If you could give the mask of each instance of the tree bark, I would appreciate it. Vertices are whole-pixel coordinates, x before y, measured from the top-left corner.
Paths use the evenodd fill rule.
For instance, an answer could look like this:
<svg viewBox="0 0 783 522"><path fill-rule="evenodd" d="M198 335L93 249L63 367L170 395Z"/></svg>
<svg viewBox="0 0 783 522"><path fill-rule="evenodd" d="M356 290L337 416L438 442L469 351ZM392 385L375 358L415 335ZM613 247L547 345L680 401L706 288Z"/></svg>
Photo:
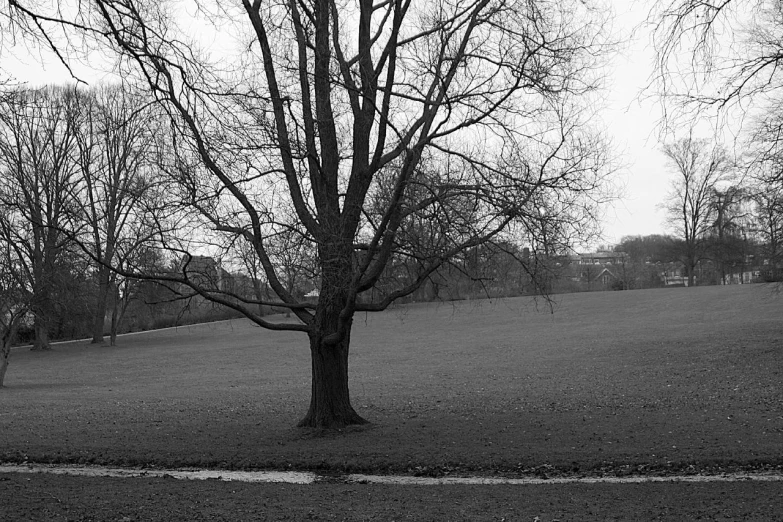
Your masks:
<svg viewBox="0 0 783 522"><path fill-rule="evenodd" d="M24 312L22 313L12 313L8 322L3 329L0 338L0 388L4 387L4 380L9 362L11 347L16 335L20 321L25 314Z"/></svg>
<svg viewBox="0 0 783 522"><path fill-rule="evenodd" d="M9 362L10 352L12 341L12 335L8 334L10 333L5 331L2 337L2 344L0 347L0 388L4 387L4 379L7 369Z"/></svg>
<svg viewBox="0 0 783 522"><path fill-rule="evenodd" d="M92 344L99 344L104 342L104 333L106 309L110 287L110 274L107 266L100 266L98 273L98 290L96 306L94 316Z"/></svg>
<svg viewBox="0 0 783 522"><path fill-rule="evenodd" d="M116 346L116 341L119 324L124 314L124 303L123 305L122 312L120 308L120 298L119 287L116 282L111 285L113 290L113 301L110 330L110 346Z"/></svg>
<svg viewBox="0 0 783 522"><path fill-rule="evenodd" d="M40 314L34 314L34 342L31 351L43 351L51 349L48 333L48 325L46 320Z"/></svg>
<svg viewBox="0 0 783 522"><path fill-rule="evenodd" d="M311 346L312 369L311 402L306 416L298 423L298 427L331 428L340 428L350 425L358 425L368 423L351 406L348 384L348 367L349 337L334 345L325 344L318 334L310 338Z"/></svg>
<svg viewBox="0 0 783 522"><path fill-rule="evenodd" d="M327 245L322 248L320 254L322 266L322 284L315 315L309 335L311 351L311 367L312 373L311 400L308 412L297 426L329 429L368 423L351 406L348 382L348 362L351 326L353 313L349 295L350 282L352 277L352 262L350 241L339 245Z"/></svg>

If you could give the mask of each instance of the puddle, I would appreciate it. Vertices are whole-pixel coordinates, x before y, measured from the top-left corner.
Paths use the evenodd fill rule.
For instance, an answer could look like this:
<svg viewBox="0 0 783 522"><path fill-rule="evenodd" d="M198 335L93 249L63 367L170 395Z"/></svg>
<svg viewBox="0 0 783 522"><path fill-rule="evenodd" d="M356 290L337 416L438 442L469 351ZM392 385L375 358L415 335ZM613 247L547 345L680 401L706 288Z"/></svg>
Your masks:
<svg viewBox="0 0 783 522"><path fill-rule="evenodd" d="M446 485L528 485L580 483L587 484L598 483L625 484L659 482L696 482L783 481L783 473L736 473L717 475L641 476L611 477L504 478L500 477L428 477L352 474L327 476L309 472L208 470L190 469L169 470L165 469L150 469L116 468L97 466L44 465L40 464L0 464L0 473L40 473L95 477L140 478L171 478L183 480L213 480L264 483L311 484L318 482L391 485L412 485L423 486Z"/></svg>
<svg viewBox="0 0 783 522"><path fill-rule="evenodd" d="M317 477L314 473L304 472L256 471L249 472L222 470L175 470L153 469L117 468L95 466L82 466L26 464L22 465L4 464L0 466L0 472L31 473L42 473L94 477L141 478L170 478L186 480L215 480L249 482L273 483L310 484L316 481Z"/></svg>
<svg viewBox="0 0 783 522"><path fill-rule="evenodd" d="M584 483L585 484L598 483L625 484L659 482L726 482L749 481L783 481L783 475L779 474L765 473L750 474L744 473L713 475L650 476L601 477L511 478L477 477L425 477L403 476L380 476L353 474L345 476L344 480L348 482L394 485L527 485Z"/></svg>

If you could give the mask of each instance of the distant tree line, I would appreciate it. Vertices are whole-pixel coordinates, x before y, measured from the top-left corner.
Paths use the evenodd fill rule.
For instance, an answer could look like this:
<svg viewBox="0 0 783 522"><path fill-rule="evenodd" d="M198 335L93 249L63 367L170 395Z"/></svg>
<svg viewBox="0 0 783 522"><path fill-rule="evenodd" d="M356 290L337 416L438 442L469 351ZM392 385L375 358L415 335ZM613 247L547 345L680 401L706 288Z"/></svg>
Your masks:
<svg viewBox="0 0 783 522"><path fill-rule="evenodd" d="M738 159L732 159L725 148L711 141L689 137L665 145L663 150L675 175L664 208L674 235L670 242L671 257L684 266L688 287L697 284L727 284L734 280L746 282L753 277L748 271L758 272L758 278L768 281L779 281L783 275L780 242L780 236L783 231L783 203L780 176L769 175L767 162L762 160L757 150L751 150Z"/></svg>
<svg viewBox="0 0 783 522"><path fill-rule="evenodd" d="M176 145L168 121L158 106L118 86L104 85L89 89L55 87L5 89L0 100L0 233L4 332L10 341L15 335L38 350L48 349L50 340L89 337L97 344L108 334L113 345L119 332L233 315L230 306L208 304L209 298L170 281L190 276L197 287L218 291L257 303L261 316L275 309L265 303L277 298L265 277L261 258L242 241L231 245L207 269L185 250L159 248L162 229L175 229L185 219L168 196L166 180L185 167L174 149ZM685 269L689 284L722 284L751 265L763 265L762 277L772 281L780 278L783 201L779 187L757 176L755 185L737 183L736 166L730 163L726 152L702 140L686 139L664 148L679 176L666 207L677 236L626 237L614 249L628 254L612 270L614 289L650 288L666 284L666 274L679 262ZM438 267L404 300L429 301L602 289L607 285L591 285L595 269L580 274L586 285L575 278L566 247L541 235L531 249L500 238L463 250ZM284 229L268 239L269 261L278 266L285 291L300 298L317 289L320 275L313 243L291 229ZM399 237L415 255L395 257L385 268L373 290L358 297L361 303L384 301L402 281L418 271L420 260L439 233L431 221L421 220L404 228ZM147 278L133 278L132 273L144 273Z"/></svg>
<svg viewBox="0 0 783 522"><path fill-rule="evenodd" d="M177 131L159 105L121 85L100 85L86 89L72 86L6 87L0 94L0 296L3 339L31 344L33 350L49 350L51 341L88 337L95 343L115 343L119 333L240 315L231 306L255 301L260 316L284 310L272 305L279 297L265 277L264 261L278 269L283 292L307 302L307 293L316 291L310 301L316 301L321 276L314 242L290 227L274 233L265 241L269 259L263 260L245 241L219 245L217 256L195 255L181 243L165 243L176 235L186 244L192 215L182 208L182 191L189 204L199 208L197 179L188 177L193 167L178 148ZM567 250L568 238L560 233L568 219L553 214L541 217L533 252L501 237L455 253L431 272L421 284L401 301L455 300L563 291L552 282L557 279L556 262ZM417 215L401 230L399 242L410 254L392 257L372 290L357 297L369 306L387 300L403 282L419 276L422 261L447 232L438 221ZM202 228L198 243L209 244L209 231ZM221 295L225 303L216 302L207 292ZM471 215L468 206L457 211ZM181 183L172 189L172 179Z"/></svg>
<svg viewBox="0 0 783 522"><path fill-rule="evenodd" d="M746 266L757 267L763 280L780 281L783 277L781 243L783 228L783 88L783 32L781 26L783 3L773 0L662 0L653 4L648 19L652 32L657 67L650 86L659 97L664 111L664 127L674 134L688 134L666 144L664 151L677 178L665 205L675 237L680 241L677 255L686 268L689 284L705 282L705 278L696 276L706 262L713 269L706 282L726 282ZM695 139L693 128L710 124L715 134L709 139ZM728 136L734 142L736 154L730 154L719 142Z"/></svg>
<svg viewBox="0 0 783 522"><path fill-rule="evenodd" d="M123 276L109 267L143 268L146 273L164 273L177 269L176 259L166 258L160 250L151 246L161 224L169 220L173 210L167 206L159 172L165 168L171 145L161 113L143 99L118 86L104 85L89 89L54 86L4 89L0 99L0 300L3 307L3 337L10 344L16 334L21 342L32 342L34 350L47 350L52 339L92 338L93 343L102 343L107 332L113 345L118 332L172 324L189 309L179 288ZM124 321L128 312L132 317L131 322Z"/></svg>
<svg viewBox="0 0 783 522"><path fill-rule="evenodd" d="M239 315L228 306L212 303L207 297L176 280L186 280L202 290L213 290L236 300L256 301L260 316L282 310L266 304L277 297L266 279L260 256L244 242L231 243L216 257L193 255L183 248L165 248L162 231L173 231L188 220L171 196L169 180L188 167L177 157L175 135L158 106L118 85L101 85L89 89L60 86L6 88L0 99L0 291L3 339L32 344L33 350L48 350L51 341L87 337L97 344L107 335L112 346L120 333ZM433 272L407 300L447 300L541 292L545 263L528 263L531 254L510 241L496 240L460 252ZM320 276L312 241L288 228L268 238L269 260L278 268L285 291L301 299L318 287ZM386 267L377 287L359 298L366 303L382 300L404 279L418 271L418 257L397 258ZM410 226L405 233L412 250L421 255L429 238L419 237L431 225Z"/></svg>

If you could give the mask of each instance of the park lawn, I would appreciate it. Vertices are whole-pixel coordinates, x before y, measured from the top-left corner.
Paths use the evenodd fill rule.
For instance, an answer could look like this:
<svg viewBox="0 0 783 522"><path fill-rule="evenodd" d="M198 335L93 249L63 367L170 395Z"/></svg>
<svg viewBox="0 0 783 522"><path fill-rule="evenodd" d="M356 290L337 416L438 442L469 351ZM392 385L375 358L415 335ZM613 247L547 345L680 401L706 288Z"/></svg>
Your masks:
<svg viewBox="0 0 783 522"><path fill-rule="evenodd" d="M318 432L293 427L308 406L310 383L307 338L302 334L265 331L241 320L120 337L118 347L99 347L80 342L58 345L50 354L15 349L0 398L0 461L60 462L142 466L303 469L426 474L523 474L671 472L781 467L783 463L783 298L768 284L560 295L551 314L545 301L527 298L402 306L380 314L356 316L352 335L351 382L353 406L372 424L336 432Z"/></svg>

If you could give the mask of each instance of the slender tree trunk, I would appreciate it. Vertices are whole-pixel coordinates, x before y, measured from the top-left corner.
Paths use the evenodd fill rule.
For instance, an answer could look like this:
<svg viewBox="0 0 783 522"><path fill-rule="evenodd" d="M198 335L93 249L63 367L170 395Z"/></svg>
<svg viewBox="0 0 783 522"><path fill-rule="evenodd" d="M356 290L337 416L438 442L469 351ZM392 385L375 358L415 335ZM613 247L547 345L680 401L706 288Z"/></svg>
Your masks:
<svg viewBox="0 0 783 522"><path fill-rule="evenodd" d="M120 287L115 280L111 284L113 291L113 305L110 332L110 345L115 346L119 328L122 323L130 301L129 293L130 291L128 280L124 282L125 286L122 297L120 291Z"/></svg>
<svg viewBox="0 0 783 522"><path fill-rule="evenodd" d="M15 313L11 312L8 317L8 321L2 327L2 333L0 336L0 388L4 387L4 380L9 363L11 347L14 340L21 320L25 315L27 311L20 311Z"/></svg>
<svg viewBox="0 0 783 522"><path fill-rule="evenodd" d="M116 346L117 330L117 325L118 323L116 315L116 309L112 315L111 321L110 340L110 346Z"/></svg>
<svg viewBox="0 0 783 522"><path fill-rule="evenodd" d="M0 348L0 388L4 387L4 380L9 362L10 353L13 336L11 332L5 331L3 333Z"/></svg>
<svg viewBox="0 0 783 522"><path fill-rule="evenodd" d="M33 351L43 351L51 349L48 332L48 323L41 313L34 313L34 340L32 348Z"/></svg>
<svg viewBox="0 0 783 522"><path fill-rule="evenodd" d="M99 344L104 342L104 333L106 309L110 287L110 276L108 268L104 266L100 266L98 273L98 290L95 310L94 315L92 344Z"/></svg>
<svg viewBox="0 0 783 522"><path fill-rule="evenodd" d="M253 277L252 280L253 287L256 298L259 301L263 301L265 297L263 292L261 286L260 282L257 277ZM261 317L265 315L264 305L259 302L258 307L258 313Z"/></svg>
<svg viewBox="0 0 783 522"><path fill-rule="evenodd" d="M687 267L687 269L688 287L692 287L694 286L695 278L695 266L689 263Z"/></svg>
<svg viewBox="0 0 783 522"><path fill-rule="evenodd" d="M293 279L289 274L288 276L288 281L286 285L286 289L288 293L293 295L295 285L294 284ZM286 309L285 312L285 316L286 318L290 318L292 314L290 309Z"/></svg>
<svg viewBox="0 0 783 522"><path fill-rule="evenodd" d="M118 327L121 320L120 309L120 298L119 287L115 282L111 285L113 290L113 301L110 330L110 346L116 346L116 340Z"/></svg>
<svg viewBox="0 0 783 522"><path fill-rule="evenodd" d="M4 387L4 380L9 363L10 353L12 344L16 337L16 334L21 320L24 316L26 312L20 313L12 313L8 322L3 329L0 338L0 388Z"/></svg>

